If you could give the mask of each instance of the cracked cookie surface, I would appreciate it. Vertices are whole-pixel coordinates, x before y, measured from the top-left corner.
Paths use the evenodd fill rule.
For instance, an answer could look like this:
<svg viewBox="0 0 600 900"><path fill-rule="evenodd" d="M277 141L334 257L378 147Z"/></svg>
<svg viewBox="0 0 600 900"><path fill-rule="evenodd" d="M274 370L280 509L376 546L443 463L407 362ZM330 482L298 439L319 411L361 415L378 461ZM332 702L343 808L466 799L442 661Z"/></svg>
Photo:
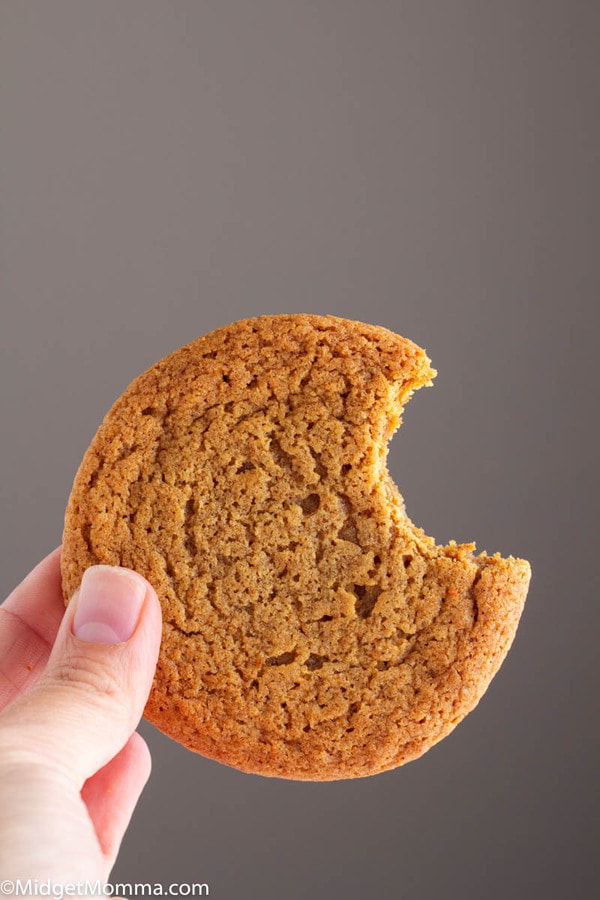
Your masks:
<svg viewBox="0 0 600 900"><path fill-rule="evenodd" d="M413 760L450 731L477 703L510 648L531 577L526 561L474 553L474 544L439 547L407 518L401 497L386 470L387 443L399 424L404 402L435 375L423 350L386 329L328 316L262 316L228 325L172 353L136 379L112 407L88 449L76 477L66 512L62 559L64 598L71 597L88 565L100 563L128 566L144 574L156 588L163 610L163 638L155 680L144 715L162 731L197 752L249 772L313 781L370 775Z"/></svg>

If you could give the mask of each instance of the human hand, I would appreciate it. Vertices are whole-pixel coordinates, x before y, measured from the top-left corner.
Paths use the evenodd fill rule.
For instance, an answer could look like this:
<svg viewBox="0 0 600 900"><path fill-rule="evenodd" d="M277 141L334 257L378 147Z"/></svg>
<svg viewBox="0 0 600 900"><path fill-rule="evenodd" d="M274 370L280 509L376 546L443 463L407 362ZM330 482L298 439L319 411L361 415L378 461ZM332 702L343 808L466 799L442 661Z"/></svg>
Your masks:
<svg viewBox="0 0 600 900"><path fill-rule="evenodd" d="M60 547L44 559L0 606L0 881L38 879L60 884L107 880L129 820L150 772L150 755L144 739L134 731L142 714L154 675L161 634L161 609L154 590L145 579L129 570L104 566L90 568L65 612L61 589Z"/></svg>

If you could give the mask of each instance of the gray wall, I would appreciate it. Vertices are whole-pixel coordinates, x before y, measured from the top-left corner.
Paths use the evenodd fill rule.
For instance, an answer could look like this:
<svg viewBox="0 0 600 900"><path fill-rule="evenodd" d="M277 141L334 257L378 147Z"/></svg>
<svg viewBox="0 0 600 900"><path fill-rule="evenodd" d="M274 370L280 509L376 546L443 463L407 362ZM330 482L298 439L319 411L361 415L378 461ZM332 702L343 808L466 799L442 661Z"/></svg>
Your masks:
<svg viewBox="0 0 600 900"><path fill-rule="evenodd" d="M584 898L592 892L592 789L597 789L594 715L598 625L596 509L598 427L593 402L598 314L600 8L593 2L514 0L499 2L215 0L2 0L0 5L1 175L1 586L4 596L60 538L64 506L79 460L108 406L138 372L189 339L236 318L270 312L326 312L385 325L425 346L439 371L435 388L415 395L391 449L390 464L412 518L440 541L476 539L479 548L530 558L535 576L514 649L478 709L449 737L420 760L381 777L315 786L247 776L192 755L144 724L155 770L129 830L113 881L208 881L214 898L271 898Z"/></svg>

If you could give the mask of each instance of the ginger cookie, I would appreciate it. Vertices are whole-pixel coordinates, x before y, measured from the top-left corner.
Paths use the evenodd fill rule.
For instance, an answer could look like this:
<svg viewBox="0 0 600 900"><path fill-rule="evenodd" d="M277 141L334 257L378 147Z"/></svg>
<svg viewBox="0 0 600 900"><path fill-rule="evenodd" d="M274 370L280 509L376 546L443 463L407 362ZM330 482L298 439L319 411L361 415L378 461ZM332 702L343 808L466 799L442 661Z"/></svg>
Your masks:
<svg viewBox="0 0 600 900"><path fill-rule="evenodd" d="M372 775L416 758L444 736L477 704L510 648L527 593L531 569L526 561L474 553L474 544L439 546L407 517L401 497L386 469L387 446L410 394L435 376L424 350L383 328L329 316L281 315L247 319L219 329L172 353L134 380L110 410L87 451L75 479L65 517L62 570L65 600L74 593L87 566L99 563L126 566L143 574L155 587L163 607L163 636L157 672L144 715L159 729L192 750L250 773L306 780L325 780Z"/></svg>

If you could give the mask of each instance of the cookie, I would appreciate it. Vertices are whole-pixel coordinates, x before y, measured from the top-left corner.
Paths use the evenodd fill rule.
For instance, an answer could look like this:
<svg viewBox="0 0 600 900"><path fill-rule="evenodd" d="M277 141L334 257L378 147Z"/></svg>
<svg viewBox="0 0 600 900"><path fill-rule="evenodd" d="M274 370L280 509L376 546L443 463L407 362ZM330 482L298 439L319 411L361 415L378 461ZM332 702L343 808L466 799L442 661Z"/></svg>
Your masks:
<svg viewBox="0 0 600 900"><path fill-rule="evenodd" d="M194 751L247 772L305 780L325 780L372 775L416 758L444 736L476 705L511 646L527 591L531 571L526 561L474 553L474 544L438 546L408 519L399 493L386 470L387 443L400 423L402 408L414 390L430 383L434 373L423 349L383 328L329 316L283 315L248 319L219 329L179 349L138 377L112 407L89 447L76 476L66 512L62 557L64 597L73 595L87 566L99 563L131 567L150 579L161 599L164 622L160 656L145 716L162 731Z"/></svg>

